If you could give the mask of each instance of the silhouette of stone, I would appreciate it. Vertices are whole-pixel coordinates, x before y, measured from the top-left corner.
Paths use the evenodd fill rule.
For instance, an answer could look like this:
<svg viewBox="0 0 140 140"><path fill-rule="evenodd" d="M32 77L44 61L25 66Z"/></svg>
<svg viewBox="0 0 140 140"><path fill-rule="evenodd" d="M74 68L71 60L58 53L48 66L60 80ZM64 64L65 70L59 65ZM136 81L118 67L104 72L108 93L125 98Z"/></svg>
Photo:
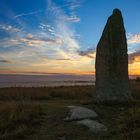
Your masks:
<svg viewBox="0 0 140 140"><path fill-rule="evenodd" d="M131 99L131 93L129 84L128 71L128 61L127 46L125 30L122 15L120 10L114 8L113 13L109 18L103 32L100 40L97 46L96 61L95 67L96 69L96 86L95 101L99 102L106 101L126 101Z"/></svg>

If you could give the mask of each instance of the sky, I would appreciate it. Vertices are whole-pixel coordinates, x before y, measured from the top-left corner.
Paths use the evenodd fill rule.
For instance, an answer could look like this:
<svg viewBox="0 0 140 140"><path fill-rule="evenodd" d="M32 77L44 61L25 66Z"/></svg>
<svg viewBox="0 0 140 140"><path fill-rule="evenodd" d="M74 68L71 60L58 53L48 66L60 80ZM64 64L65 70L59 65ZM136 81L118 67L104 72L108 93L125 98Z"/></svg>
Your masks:
<svg viewBox="0 0 140 140"><path fill-rule="evenodd" d="M55 73L64 74L73 74L84 75L95 74L95 65L96 47L98 42L100 38L108 17L111 15L114 8L119 8L122 12L124 20L126 32L128 46L129 62L129 75L140 75L140 5L140 0L0 0L0 74L8 74L12 73L17 74L51 74Z"/></svg>

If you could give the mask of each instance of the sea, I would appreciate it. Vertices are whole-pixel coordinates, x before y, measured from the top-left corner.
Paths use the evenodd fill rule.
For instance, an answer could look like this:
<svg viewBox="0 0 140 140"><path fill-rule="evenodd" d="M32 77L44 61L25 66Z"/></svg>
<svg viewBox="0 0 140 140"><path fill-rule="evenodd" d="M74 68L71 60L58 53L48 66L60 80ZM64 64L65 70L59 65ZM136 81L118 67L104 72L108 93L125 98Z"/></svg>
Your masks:
<svg viewBox="0 0 140 140"><path fill-rule="evenodd" d="M93 75L77 75L59 74L41 75L26 75L8 74L0 74L0 88L15 87L50 87L67 86L77 86L84 85L82 86L91 85L95 85L95 76Z"/></svg>

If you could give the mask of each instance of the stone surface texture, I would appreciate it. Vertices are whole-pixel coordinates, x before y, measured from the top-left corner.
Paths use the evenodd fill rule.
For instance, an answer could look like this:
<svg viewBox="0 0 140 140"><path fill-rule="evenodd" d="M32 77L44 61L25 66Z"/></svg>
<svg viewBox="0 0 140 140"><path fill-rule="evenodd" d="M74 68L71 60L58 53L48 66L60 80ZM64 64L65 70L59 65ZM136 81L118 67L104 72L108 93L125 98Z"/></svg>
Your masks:
<svg viewBox="0 0 140 140"><path fill-rule="evenodd" d="M68 107L70 110L69 115L63 120L67 121L71 121L76 123L77 124L87 126L85 127L89 128L89 130L95 133L102 132L103 132L107 131L107 127L105 126L101 123L100 123L96 120L98 117L97 113L93 110L83 107L79 106L68 106Z"/></svg>
<svg viewBox="0 0 140 140"><path fill-rule="evenodd" d="M87 108L79 106L68 106L69 110L70 108L69 116L66 117L65 120L68 121L83 120L81 119L95 118L98 116L96 112Z"/></svg>
<svg viewBox="0 0 140 140"><path fill-rule="evenodd" d="M89 130L94 132L94 133L107 131L107 128L101 123L100 123L97 121L95 120L86 119L79 121L76 123L81 124L89 128Z"/></svg>
<svg viewBox="0 0 140 140"><path fill-rule="evenodd" d="M122 16L121 11L117 9L114 9L113 13L108 19L105 27L100 40L97 46L96 57L96 62L95 66L96 70L96 92L94 97L95 101L99 102L106 101L126 101L132 99L131 94L128 75L128 63L127 44L126 37L123 19Z"/></svg>

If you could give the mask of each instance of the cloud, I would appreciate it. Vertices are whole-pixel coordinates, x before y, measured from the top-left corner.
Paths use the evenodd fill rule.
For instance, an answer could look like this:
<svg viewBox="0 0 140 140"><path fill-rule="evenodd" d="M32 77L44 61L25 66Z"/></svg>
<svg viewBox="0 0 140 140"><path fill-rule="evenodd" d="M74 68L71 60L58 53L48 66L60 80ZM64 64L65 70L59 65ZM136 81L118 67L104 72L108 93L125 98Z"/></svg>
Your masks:
<svg viewBox="0 0 140 140"><path fill-rule="evenodd" d="M72 60L68 58L67 59L61 58L63 59L59 58L61 59L57 59L55 60L63 61Z"/></svg>
<svg viewBox="0 0 140 140"><path fill-rule="evenodd" d="M69 7L71 10L75 10L77 8L81 6L81 4L86 0L65 0L68 4L69 2Z"/></svg>
<svg viewBox="0 0 140 140"><path fill-rule="evenodd" d="M5 39L9 39L13 38L17 36L20 36L23 32L21 31L23 30L15 26L8 24L0 24L0 36L1 40Z"/></svg>
<svg viewBox="0 0 140 140"><path fill-rule="evenodd" d="M80 22L80 18L76 16L69 16L71 17L66 17L65 20L69 22L74 22L75 23Z"/></svg>
<svg viewBox="0 0 140 140"><path fill-rule="evenodd" d="M57 39L58 37L60 41L61 40L62 43L60 47L61 52L63 50L66 54L67 55L70 57L72 57L75 53L75 57L76 55L77 57L76 50L80 48L79 43L74 37L74 33L75 34L72 28L67 24L67 20L72 21L73 19L73 22L77 20L76 17L74 17L68 18L68 15L58 6L53 2L50 0L48 0L48 5L50 14L52 14L54 24L55 28L52 30L55 30L55 34L54 34ZM51 29L50 31L52 31Z"/></svg>
<svg viewBox="0 0 140 140"><path fill-rule="evenodd" d="M140 62L140 50L135 52L130 54L129 55L129 64L137 63Z"/></svg>
<svg viewBox="0 0 140 140"><path fill-rule="evenodd" d="M8 38L1 41L0 44L1 44L1 48L14 48L11 46L15 46L16 47L17 45L17 49L21 47L24 49L28 49L26 48L30 46L35 46L41 48L41 46L43 47L47 47L49 45L61 45L63 42L63 40L58 37L57 38L53 38L48 35L44 32L44 35L43 33L41 34L40 32L34 35L30 33L28 34L22 34L22 36L14 35Z"/></svg>
<svg viewBox="0 0 140 140"><path fill-rule="evenodd" d="M43 12L40 10L36 10L38 11L35 11L27 13L22 13L14 16L15 19L23 16L33 15Z"/></svg>
<svg viewBox="0 0 140 140"><path fill-rule="evenodd" d="M52 34L55 34L54 26L53 28L51 25L43 23L40 23L39 28L44 31L47 31Z"/></svg>
<svg viewBox="0 0 140 140"><path fill-rule="evenodd" d="M68 8L72 11L73 11L77 8L81 6L81 4L86 0L79 0L81 1L73 0L64 0L65 4L64 4L60 6L55 6L54 8L54 6L50 8L54 11L59 10L63 8ZM52 1L50 0L48 0L49 5Z"/></svg>
<svg viewBox="0 0 140 140"><path fill-rule="evenodd" d="M1 24L0 27L0 29L2 29L9 32L19 32L21 30L17 28L12 26L13 25L5 25Z"/></svg>
<svg viewBox="0 0 140 140"><path fill-rule="evenodd" d="M6 60L10 60L14 61L14 66L12 66L13 71L15 69L18 71L36 71L38 70L46 72L67 72L74 71L78 72L85 71L92 71L93 68L91 64L95 54L94 51L89 49L85 51L80 51L81 49L80 43L78 39L79 35L77 34L73 25L80 21L80 18L76 15L74 11L79 5L73 2L73 4L69 2L63 5L68 7L69 11L65 11L65 9L57 5L54 1L48 0L46 11L44 13L45 18L41 18L41 20L36 24L36 28L32 28L35 30L30 30L30 25L28 31L25 25L31 24L28 22L23 24L22 30L17 28L17 32L11 24L5 27L3 25L3 29L8 32L12 32L12 36L0 42L1 47L0 48L0 55ZM19 17L35 14L39 14L35 12L30 13L25 13L15 16L16 20L22 20ZM24 18L28 21L28 18Z"/></svg>
<svg viewBox="0 0 140 140"><path fill-rule="evenodd" d="M50 0L48 0L48 4L49 8L48 7L46 15L51 15L52 18L50 20L51 24L44 20L43 22L39 23L39 28L43 31L38 31L35 34L26 32L21 32L18 28L14 28L14 27L10 25L6 26L0 26L0 27L9 32L10 31L14 32L14 34L9 38L1 43L2 48L7 48L11 51L11 50L15 48L18 53L18 56L22 56L26 57L33 55L38 55L35 57L42 56L47 58L58 59L71 59L79 57L79 55L77 51L80 47L79 43L76 39L75 35L75 31L68 25L66 20L60 20L67 17L69 17L68 16L61 7L57 6L55 3ZM15 18L28 15L36 14L40 11L37 11L33 12L24 14L16 15ZM70 16L72 17L66 19L72 22L77 22L78 20L76 16ZM17 57L15 55L10 52L12 58L13 57ZM20 32L20 35L17 34L17 32ZM52 10L53 11L55 12L53 14ZM8 51L7 49L7 53L9 53ZM15 53L14 49L13 52ZM29 54L30 51L30 55Z"/></svg>
<svg viewBox="0 0 140 140"><path fill-rule="evenodd" d="M139 44L140 42L140 33L135 34L129 33L127 35L127 40L128 44Z"/></svg>
<svg viewBox="0 0 140 140"><path fill-rule="evenodd" d="M21 38L20 41L26 43L27 43L28 46L35 46L33 45L37 46L41 46L39 45L44 44L43 46L49 44L50 45L54 45L54 44L58 45L62 45L63 41L61 39L57 38L43 37L38 35L36 36L31 35L33 34L28 34L26 38Z"/></svg>
<svg viewBox="0 0 140 140"><path fill-rule="evenodd" d="M87 50L83 51L80 50L78 51L79 55L88 57L92 59L95 59L96 55L96 53L94 49L92 48L88 48Z"/></svg>
<svg viewBox="0 0 140 140"><path fill-rule="evenodd" d="M71 11L72 10L74 10L79 7L80 7L80 3L72 3L70 6Z"/></svg>
<svg viewBox="0 0 140 140"><path fill-rule="evenodd" d="M0 59L0 63L12 63L10 60L2 59Z"/></svg>
<svg viewBox="0 0 140 140"><path fill-rule="evenodd" d="M60 20L68 22L71 22L75 23L80 22L81 18L80 20L80 17L77 16L75 11L77 7L78 8L83 2L83 0L79 2L80 1L74 0L72 0L68 1L70 0L65 0L65 4L60 6L57 6L52 0L48 0L48 9ZM69 13L65 14L67 13L63 10L66 6L68 10L69 8ZM61 13L61 17L60 15Z"/></svg>

